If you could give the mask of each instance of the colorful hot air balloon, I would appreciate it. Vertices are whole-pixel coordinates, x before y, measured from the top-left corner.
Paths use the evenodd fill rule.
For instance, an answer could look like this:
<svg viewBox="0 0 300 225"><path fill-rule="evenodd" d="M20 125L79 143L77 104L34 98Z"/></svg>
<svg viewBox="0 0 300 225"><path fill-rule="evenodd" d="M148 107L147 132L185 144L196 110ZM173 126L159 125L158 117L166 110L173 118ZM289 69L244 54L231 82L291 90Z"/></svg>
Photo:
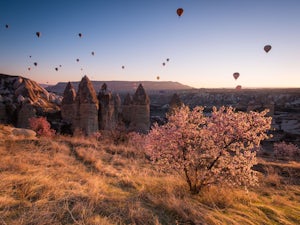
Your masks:
<svg viewBox="0 0 300 225"><path fill-rule="evenodd" d="M176 11L178 16L181 17L181 15L182 15L184 11L183 8L178 8L177 11Z"/></svg>
<svg viewBox="0 0 300 225"><path fill-rule="evenodd" d="M36 32L36 36L39 38L41 35L41 33L40 32Z"/></svg>
<svg viewBox="0 0 300 225"><path fill-rule="evenodd" d="M233 75L233 76L236 81L239 77L241 75L237 72L236 71Z"/></svg>
<svg viewBox="0 0 300 225"><path fill-rule="evenodd" d="M271 50L272 46L270 45L265 45L264 47L264 51L267 53Z"/></svg>

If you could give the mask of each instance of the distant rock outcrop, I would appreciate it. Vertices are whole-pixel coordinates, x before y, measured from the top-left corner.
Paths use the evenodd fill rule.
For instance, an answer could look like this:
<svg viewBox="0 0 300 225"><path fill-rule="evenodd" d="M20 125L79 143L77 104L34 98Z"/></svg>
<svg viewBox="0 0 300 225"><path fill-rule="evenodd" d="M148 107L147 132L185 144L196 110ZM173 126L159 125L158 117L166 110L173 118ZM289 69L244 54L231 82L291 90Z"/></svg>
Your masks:
<svg viewBox="0 0 300 225"><path fill-rule="evenodd" d="M81 130L86 135L90 135L98 131L98 111L99 107L98 105L98 101L95 90L91 82L88 78L87 76L84 76L81 81L79 85L79 89L78 90L75 101L76 107L76 113L75 117L74 126L75 130L77 128Z"/></svg>

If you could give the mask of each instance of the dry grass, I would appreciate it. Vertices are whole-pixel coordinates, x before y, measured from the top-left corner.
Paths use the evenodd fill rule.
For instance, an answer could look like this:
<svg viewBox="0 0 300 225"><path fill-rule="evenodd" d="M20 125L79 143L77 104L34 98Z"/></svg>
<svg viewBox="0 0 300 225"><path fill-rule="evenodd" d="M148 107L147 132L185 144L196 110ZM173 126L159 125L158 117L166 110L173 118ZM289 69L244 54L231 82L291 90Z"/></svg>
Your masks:
<svg viewBox="0 0 300 225"><path fill-rule="evenodd" d="M2 139L0 146L1 161L0 166L0 224L39 224L89 224L93 225L132 224L147 224L152 225L173 224L230 224L234 225L243 224L300 224L300 186L286 180L290 179L278 174L277 167L283 168L289 166L278 163L271 168L271 163L263 162L269 170L265 175L261 175L261 186L249 190L239 189L229 189L225 187L211 187L204 190L198 195L190 195L183 179L176 174L168 174L156 171L154 167L148 162L143 153L125 144L115 145L111 142L106 140L97 141L79 136L74 138L58 136L52 139L22 140L11 141ZM292 168L298 168L294 162Z"/></svg>

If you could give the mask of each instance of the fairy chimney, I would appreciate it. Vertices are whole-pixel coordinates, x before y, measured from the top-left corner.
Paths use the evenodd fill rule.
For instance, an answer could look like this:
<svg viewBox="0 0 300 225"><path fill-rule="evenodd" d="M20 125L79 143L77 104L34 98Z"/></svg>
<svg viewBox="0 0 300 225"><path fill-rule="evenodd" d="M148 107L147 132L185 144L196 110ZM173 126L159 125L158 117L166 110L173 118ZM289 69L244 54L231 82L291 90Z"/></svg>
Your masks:
<svg viewBox="0 0 300 225"><path fill-rule="evenodd" d="M70 124L72 124L74 123L76 107L75 101L76 97L76 92L74 87L69 81L64 91L63 96L61 108L61 113L62 119L66 122Z"/></svg>
<svg viewBox="0 0 300 225"><path fill-rule="evenodd" d="M132 101L133 101L132 97L128 92L127 95L125 97L123 101L122 108L122 120L124 123L126 127L128 127L130 123L131 119L131 109Z"/></svg>
<svg viewBox="0 0 300 225"><path fill-rule="evenodd" d="M183 103L180 98L176 93L174 93L169 104L169 112L167 113L173 113L176 108L179 108L183 106Z"/></svg>
<svg viewBox="0 0 300 225"><path fill-rule="evenodd" d="M107 85L104 83L102 86L100 91L98 95L99 107L98 117L99 125L99 129L104 130L113 130L117 127L119 114L120 107L119 106L119 96L114 95L109 91L107 89Z"/></svg>
<svg viewBox="0 0 300 225"><path fill-rule="evenodd" d="M131 107L131 115L129 129L137 132L146 133L149 131L150 125L150 100L143 87L141 83L137 89L134 95L133 96Z"/></svg>
<svg viewBox="0 0 300 225"><path fill-rule="evenodd" d="M79 84L78 91L75 99L76 109L76 113L75 118L74 127L77 128L82 131L86 135L90 135L98 131L98 101L95 90L91 82L88 78L87 76L84 76Z"/></svg>

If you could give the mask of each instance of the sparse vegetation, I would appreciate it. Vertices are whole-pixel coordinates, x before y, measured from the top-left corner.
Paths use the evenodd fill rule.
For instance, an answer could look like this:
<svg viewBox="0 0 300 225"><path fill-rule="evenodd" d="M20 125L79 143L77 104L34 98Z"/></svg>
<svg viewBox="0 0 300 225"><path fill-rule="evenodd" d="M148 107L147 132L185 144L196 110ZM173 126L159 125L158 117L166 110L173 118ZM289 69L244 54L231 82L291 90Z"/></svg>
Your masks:
<svg viewBox="0 0 300 225"><path fill-rule="evenodd" d="M211 225L224 224L238 225L285 224L295 225L300 223L300 177L294 177L298 182L290 182L290 177L285 176L281 171L287 170L296 175L300 170L300 163L294 162L268 162L260 158L259 162L264 172L258 175L259 186L250 188L246 190L242 187L230 188L226 185L215 185L203 188L198 195L190 195L188 184L176 173L171 171L165 172L161 171L146 158L139 144L132 146L141 137L134 134L129 135L129 141L125 143L120 143L116 145L109 135L101 134L100 139L96 141L95 137L87 138L79 135L75 137L60 136L50 139L42 137L35 140L22 139L13 141L3 138L0 142L1 163L0 168L0 224L18 225L49 224L84 224L89 225L144 224L163 225L176 224L180 225L205 224Z"/></svg>
<svg viewBox="0 0 300 225"><path fill-rule="evenodd" d="M55 130L51 129L51 125L50 124L45 117L41 117L35 118L37 117L31 117L33 118L29 118L29 125L32 130L33 130L38 134L36 135L47 137L51 137L55 135Z"/></svg>
<svg viewBox="0 0 300 225"><path fill-rule="evenodd" d="M292 143L281 142L279 143L274 143L274 155L277 159L292 160L299 160L300 158L300 148Z"/></svg>

